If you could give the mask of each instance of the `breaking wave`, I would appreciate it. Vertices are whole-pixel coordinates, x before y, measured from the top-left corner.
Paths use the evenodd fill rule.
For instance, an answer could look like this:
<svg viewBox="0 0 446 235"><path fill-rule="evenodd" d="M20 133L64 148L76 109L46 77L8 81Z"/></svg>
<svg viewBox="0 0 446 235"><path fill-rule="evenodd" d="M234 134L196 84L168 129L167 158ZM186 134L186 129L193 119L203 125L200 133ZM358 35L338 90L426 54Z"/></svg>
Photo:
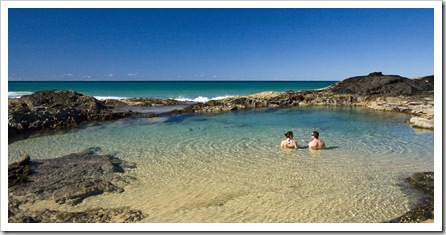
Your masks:
<svg viewBox="0 0 446 235"><path fill-rule="evenodd" d="M34 92L26 91L17 91L15 92L8 92L8 98L19 98L24 95L29 95L33 93Z"/></svg>
<svg viewBox="0 0 446 235"><path fill-rule="evenodd" d="M211 100L218 100L230 97L234 97L232 96L226 95L228 96L219 96L211 98L206 97L202 96L199 96L195 98L189 98L181 97L175 98L175 100L180 101L187 101L194 102L203 103L207 102Z"/></svg>
<svg viewBox="0 0 446 235"><path fill-rule="evenodd" d="M110 99L119 100L129 98L127 97L110 96L94 96L95 99L99 100L103 100Z"/></svg>
<svg viewBox="0 0 446 235"><path fill-rule="evenodd" d="M228 95L224 96L218 96L209 98L209 97L204 96L200 96L193 98L184 97L180 96L176 98L174 98L174 100L181 101L186 101L190 102L203 103L207 102L211 100L218 100L230 97L233 97L233 95ZM26 91L15 91L13 92L8 92L8 98L19 98L24 95L28 95L33 93L34 92ZM118 100L129 98L130 97L112 96L92 96L95 98L99 100L113 99Z"/></svg>

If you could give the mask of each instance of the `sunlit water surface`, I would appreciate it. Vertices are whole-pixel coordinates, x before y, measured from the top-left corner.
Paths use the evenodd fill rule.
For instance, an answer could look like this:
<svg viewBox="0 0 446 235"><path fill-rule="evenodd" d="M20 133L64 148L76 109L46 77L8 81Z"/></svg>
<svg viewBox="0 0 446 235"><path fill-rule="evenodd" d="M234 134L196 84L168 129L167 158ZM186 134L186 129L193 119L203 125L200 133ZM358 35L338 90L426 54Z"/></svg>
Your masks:
<svg viewBox="0 0 446 235"><path fill-rule="evenodd" d="M148 215L144 222L381 222L400 216L413 207L420 199L420 194L414 190L407 189L405 178L414 172L433 171L434 167L433 132L417 132L404 122L409 117L403 114L372 111L360 108L312 108L268 109L209 115L185 115L166 117L128 119L91 125L59 134L37 136L9 144L9 162L16 161L22 154L28 154L34 159L53 158L99 146L101 154L110 154L124 160L136 163L138 168L128 169L123 173L137 178L120 193L109 193L88 198L74 208L46 201L33 205L33 209L46 208L75 211L99 207L109 208L125 206L140 210ZM313 130L318 130L328 149L312 153L302 145L298 150L279 150L279 144L287 130L294 131L295 139L308 141Z"/></svg>

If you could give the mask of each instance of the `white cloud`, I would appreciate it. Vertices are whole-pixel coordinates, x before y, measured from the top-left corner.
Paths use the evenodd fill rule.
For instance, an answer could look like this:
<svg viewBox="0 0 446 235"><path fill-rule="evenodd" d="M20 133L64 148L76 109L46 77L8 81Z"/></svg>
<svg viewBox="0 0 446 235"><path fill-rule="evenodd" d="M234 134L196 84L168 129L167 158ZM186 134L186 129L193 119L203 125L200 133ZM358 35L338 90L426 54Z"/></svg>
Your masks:
<svg viewBox="0 0 446 235"><path fill-rule="evenodd" d="M126 74L129 76L136 76L140 74L137 72L136 73L132 73Z"/></svg>
<svg viewBox="0 0 446 235"><path fill-rule="evenodd" d="M113 77L114 75L115 74L111 73L107 75L103 75L109 77Z"/></svg>

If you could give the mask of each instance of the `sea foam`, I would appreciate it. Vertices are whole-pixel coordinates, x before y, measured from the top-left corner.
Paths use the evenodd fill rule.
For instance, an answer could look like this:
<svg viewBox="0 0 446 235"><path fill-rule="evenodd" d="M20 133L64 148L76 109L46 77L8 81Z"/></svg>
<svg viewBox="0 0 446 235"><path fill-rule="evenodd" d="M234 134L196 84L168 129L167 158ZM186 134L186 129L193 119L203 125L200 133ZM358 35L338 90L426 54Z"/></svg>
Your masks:
<svg viewBox="0 0 446 235"><path fill-rule="evenodd" d="M175 98L175 100L180 101L187 101L194 102L203 103L207 102L211 100L218 100L230 97L234 97L232 96L227 95L225 96L219 96L211 98L206 97L202 96L199 96L195 98L189 98L181 97Z"/></svg>
<svg viewBox="0 0 446 235"><path fill-rule="evenodd" d="M17 91L15 92L8 92L8 98L19 98L24 95L29 95L33 93L34 92L26 91Z"/></svg>
<svg viewBox="0 0 446 235"><path fill-rule="evenodd" d="M103 100L110 99L119 100L129 98L127 97L108 96L94 96L95 99L99 100Z"/></svg>

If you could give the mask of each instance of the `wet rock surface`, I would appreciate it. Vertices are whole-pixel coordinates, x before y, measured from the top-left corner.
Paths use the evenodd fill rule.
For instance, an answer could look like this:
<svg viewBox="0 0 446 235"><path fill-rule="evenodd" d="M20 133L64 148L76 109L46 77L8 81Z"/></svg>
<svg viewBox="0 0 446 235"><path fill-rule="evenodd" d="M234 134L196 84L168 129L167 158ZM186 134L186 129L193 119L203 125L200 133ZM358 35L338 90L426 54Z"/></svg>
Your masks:
<svg viewBox="0 0 446 235"><path fill-rule="evenodd" d="M88 210L80 212L71 212L50 210L40 211L32 211L25 215L19 216L10 217L9 220L10 223L111 223L123 223L138 222L147 216L141 212L142 211L131 209L128 207L123 207L119 208L113 208L109 209L99 208Z"/></svg>
<svg viewBox="0 0 446 235"><path fill-rule="evenodd" d="M390 221L390 222L395 223L416 223L423 222L434 219L434 172L424 172L422 173L416 173L410 176L408 179L410 186L423 192L424 196L418 206L401 216Z"/></svg>
<svg viewBox="0 0 446 235"><path fill-rule="evenodd" d="M14 186L20 184L25 181L26 181L27 177L31 174L30 160L30 156L29 155L25 155L16 162L8 166L8 187Z"/></svg>
<svg viewBox="0 0 446 235"><path fill-rule="evenodd" d="M74 206L82 202L85 198L105 193L120 193L124 192L123 187L136 179L119 173L123 173L125 168L136 168L135 164L121 160L109 155L100 155L95 153L100 149L93 148L83 152L75 153L57 158L41 160L30 160L29 156L24 157L16 163L11 164L8 168L8 220L11 222L55 222L70 222L82 220L82 214L94 220L105 221L111 220L116 217L125 218L124 222L133 221L144 216L140 211L122 208L106 209L100 208L80 213L53 211L48 210L44 211L32 211L22 210L20 206L26 203L33 203L40 200L52 200L59 204L65 204L70 206Z"/></svg>

